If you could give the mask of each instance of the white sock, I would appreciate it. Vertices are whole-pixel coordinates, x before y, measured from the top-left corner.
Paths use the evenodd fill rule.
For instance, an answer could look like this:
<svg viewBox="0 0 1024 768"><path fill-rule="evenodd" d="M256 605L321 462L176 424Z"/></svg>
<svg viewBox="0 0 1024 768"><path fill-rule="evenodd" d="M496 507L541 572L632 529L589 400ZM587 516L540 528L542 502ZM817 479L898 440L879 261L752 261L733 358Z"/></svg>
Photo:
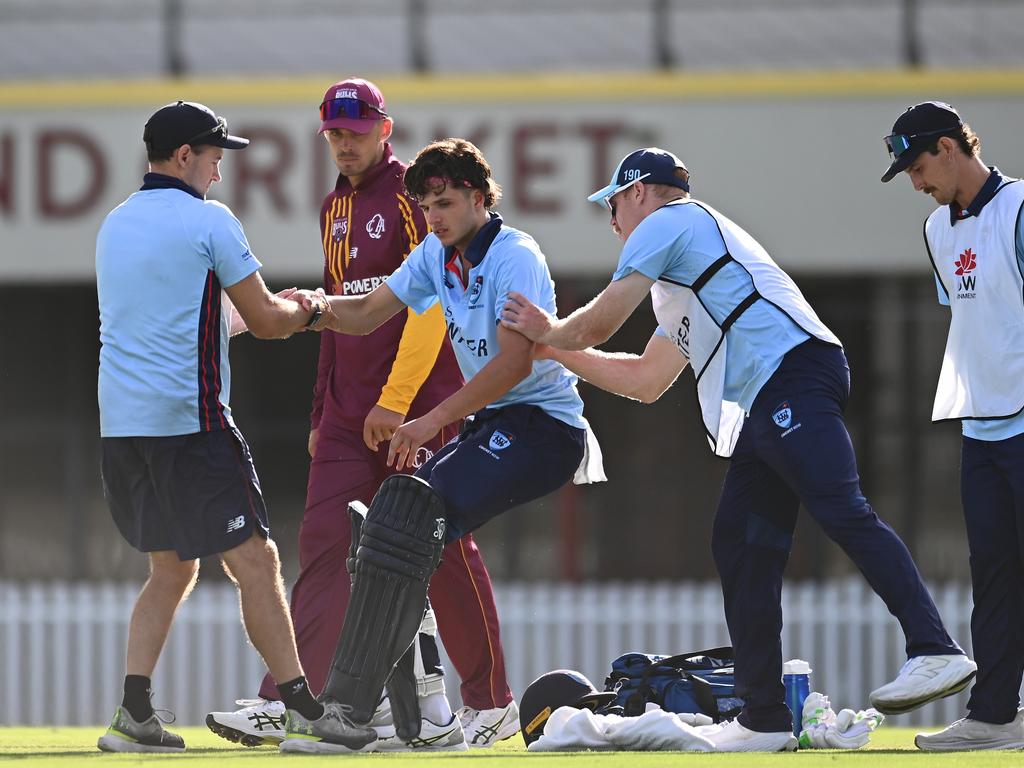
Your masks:
<svg viewBox="0 0 1024 768"><path fill-rule="evenodd" d="M446 725L451 721L453 714L447 697L442 693L435 693L419 699L419 704L422 717L429 720L437 725Z"/></svg>

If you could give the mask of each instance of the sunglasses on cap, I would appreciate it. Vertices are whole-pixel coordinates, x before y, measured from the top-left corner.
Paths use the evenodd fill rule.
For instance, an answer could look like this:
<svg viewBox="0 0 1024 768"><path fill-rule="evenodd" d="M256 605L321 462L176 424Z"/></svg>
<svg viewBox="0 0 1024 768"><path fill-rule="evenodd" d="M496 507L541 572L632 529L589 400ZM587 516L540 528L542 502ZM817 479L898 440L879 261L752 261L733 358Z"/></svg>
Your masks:
<svg viewBox="0 0 1024 768"><path fill-rule="evenodd" d="M609 210L613 218L616 216L616 204L612 202L612 198L629 188L635 184L650 176L650 172L639 176L627 183L614 189L613 191L603 198L603 202Z"/></svg>
<svg viewBox="0 0 1024 768"><path fill-rule="evenodd" d="M226 119L222 117L217 117L217 124L211 128L201 132L189 138L183 143L191 145L206 139L215 137L222 139L226 138L228 134Z"/></svg>
<svg viewBox="0 0 1024 768"><path fill-rule="evenodd" d="M339 98L323 101L319 108L321 121L333 120L342 117L352 119L369 119L376 120L388 117L387 113L377 107L355 98Z"/></svg>
<svg viewBox="0 0 1024 768"><path fill-rule="evenodd" d="M889 153L896 159L909 150L913 139L932 136L937 136L941 134L949 134L957 129L955 128L944 128L940 129L912 134L892 134L883 138L883 141Z"/></svg>

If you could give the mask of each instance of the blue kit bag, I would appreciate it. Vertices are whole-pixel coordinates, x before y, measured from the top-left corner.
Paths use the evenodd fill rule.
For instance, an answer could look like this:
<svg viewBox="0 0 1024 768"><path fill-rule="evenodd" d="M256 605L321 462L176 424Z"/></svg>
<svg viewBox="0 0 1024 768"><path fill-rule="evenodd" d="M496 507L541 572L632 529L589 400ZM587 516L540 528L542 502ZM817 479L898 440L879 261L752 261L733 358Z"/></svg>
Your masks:
<svg viewBox="0 0 1024 768"><path fill-rule="evenodd" d="M720 647L667 657L659 655L634 652L624 654L612 662L612 670L605 682L605 691L616 692L616 700L609 705L609 709L621 707L623 716L638 716L644 714L647 702L653 702L666 711L681 713L703 713L718 722L736 717L743 705L743 700L737 697L734 690L733 651L732 647Z"/></svg>

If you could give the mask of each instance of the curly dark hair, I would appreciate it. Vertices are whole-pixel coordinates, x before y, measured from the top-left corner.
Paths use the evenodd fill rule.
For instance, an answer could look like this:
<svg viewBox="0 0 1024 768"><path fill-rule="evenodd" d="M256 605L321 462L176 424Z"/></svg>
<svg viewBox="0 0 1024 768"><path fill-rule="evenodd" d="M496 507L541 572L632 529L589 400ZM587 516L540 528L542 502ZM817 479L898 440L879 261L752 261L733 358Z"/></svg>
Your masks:
<svg viewBox="0 0 1024 768"><path fill-rule="evenodd" d="M955 140L963 153L969 157L975 157L980 156L980 151L981 143L980 139L968 123L962 123L958 132L946 134L946 136ZM944 136L940 136L931 141L926 151L933 155L938 155L938 142Z"/></svg>
<svg viewBox="0 0 1024 768"><path fill-rule="evenodd" d="M479 190L484 196L484 207L490 209L501 199L501 187L491 178L491 168L479 149L468 140L457 138L448 138L433 142L422 149L406 170L404 181L406 189L413 197L421 199L429 193L443 192L446 186L462 187Z"/></svg>

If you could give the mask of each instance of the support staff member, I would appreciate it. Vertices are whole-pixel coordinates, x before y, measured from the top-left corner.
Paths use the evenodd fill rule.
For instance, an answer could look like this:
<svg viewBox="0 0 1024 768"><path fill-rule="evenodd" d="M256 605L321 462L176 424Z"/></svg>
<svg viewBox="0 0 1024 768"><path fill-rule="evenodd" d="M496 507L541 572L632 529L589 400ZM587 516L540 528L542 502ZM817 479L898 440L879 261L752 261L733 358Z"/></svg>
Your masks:
<svg viewBox="0 0 1024 768"><path fill-rule="evenodd" d="M905 110L884 140L893 161L881 180L885 183L904 171L915 189L931 196L939 206L924 223L925 245L934 270L939 302L951 308L951 322L932 414L933 421L962 419L961 497L968 538L974 602L971 629L978 674L967 705L967 716L935 734L919 734L914 741L921 750L1024 749L1024 710L1018 710L1024 662L1024 221L1024 181L1004 176L997 168L985 165L980 156L980 140L952 106L941 102L923 102Z"/></svg>
<svg viewBox="0 0 1024 768"><path fill-rule="evenodd" d="M732 458L714 522L712 548L723 589L726 617L736 657L736 692L746 703L738 718L710 738L720 751L778 751L796 749L782 682L782 582L800 503L855 563L904 629L908 660L895 680L871 693L873 706L886 713L905 712L966 687L976 668L947 633L910 554L892 528L880 520L860 490L856 461L842 415L849 395L849 370L840 342L819 319L794 282L747 232L705 203L689 198L689 171L678 157L657 147L636 150L621 161L608 185L588 198L608 207L613 228L625 242L612 282L597 298L562 321L513 293L502 323L553 349L551 356L595 385L622 395L658 398L692 360L707 439L716 455ZM608 354L587 348L606 341L649 293L659 325L642 357Z"/></svg>

